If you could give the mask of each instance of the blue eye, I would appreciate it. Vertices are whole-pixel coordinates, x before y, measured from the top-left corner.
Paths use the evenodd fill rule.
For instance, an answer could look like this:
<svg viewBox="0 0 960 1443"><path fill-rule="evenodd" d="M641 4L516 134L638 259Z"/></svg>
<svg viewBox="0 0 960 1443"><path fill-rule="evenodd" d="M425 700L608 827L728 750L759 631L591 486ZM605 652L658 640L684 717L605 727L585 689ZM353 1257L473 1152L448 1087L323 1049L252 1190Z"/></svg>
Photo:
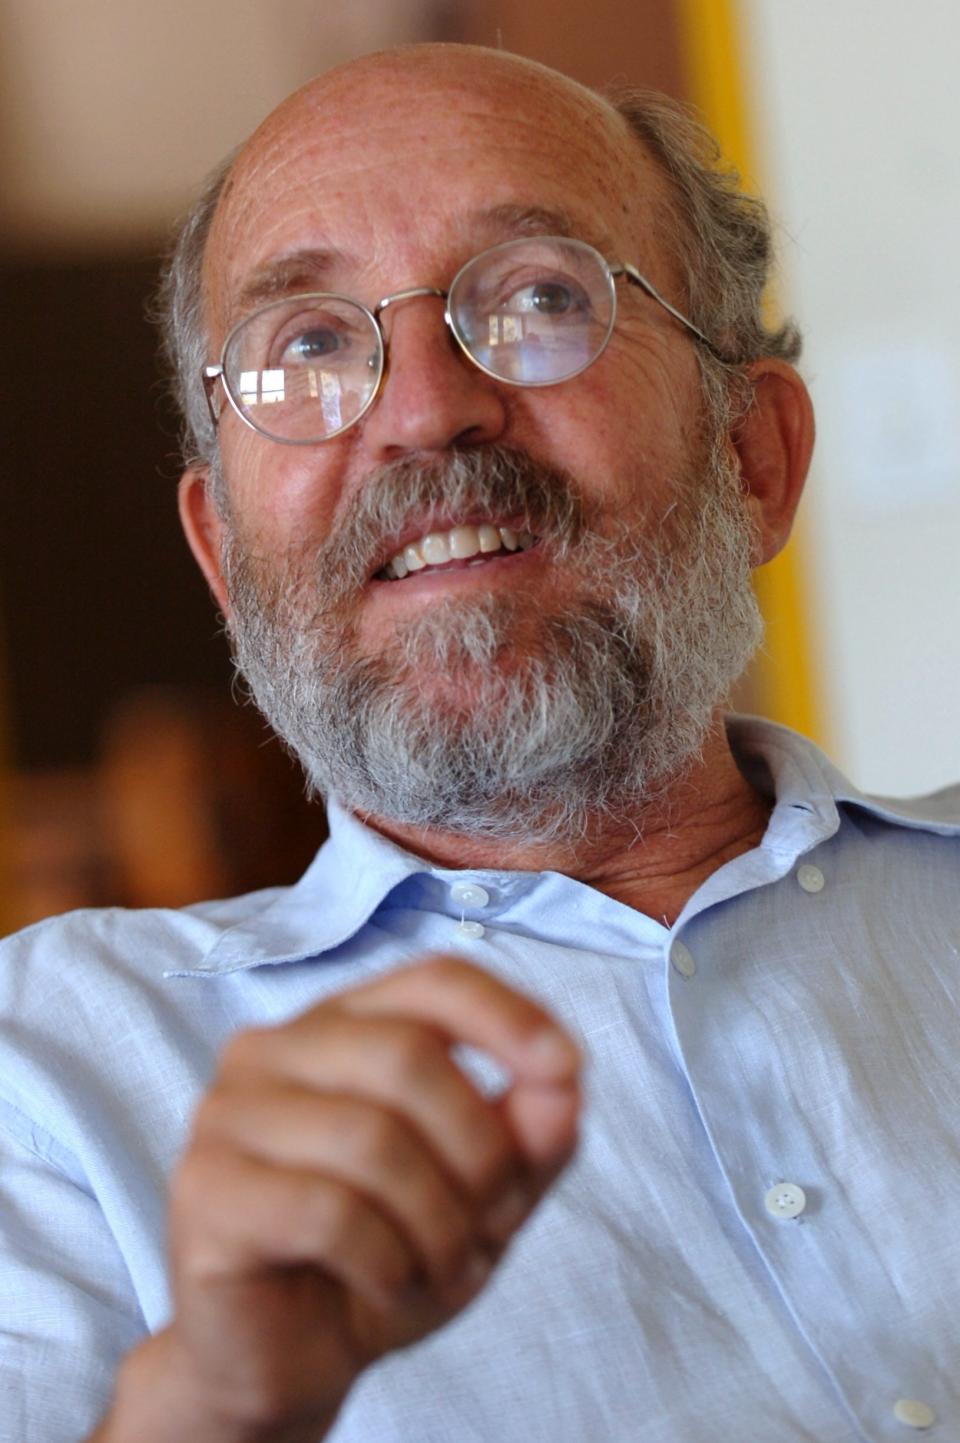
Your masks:
<svg viewBox="0 0 960 1443"><path fill-rule="evenodd" d="M556 315L565 314L576 307L577 301L570 286L557 282L540 282L528 289L529 306L542 314Z"/></svg>
<svg viewBox="0 0 960 1443"><path fill-rule="evenodd" d="M511 312L557 319L579 317L590 313L591 309L589 297L579 283L568 277L536 279L525 284L504 289L504 298L497 308Z"/></svg>
<svg viewBox="0 0 960 1443"><path fill-rule="evenodd" d="M343 333L331 327L317 328L301 333L286 344L285 351L293 360L312 360L329 356L343 349L345 342Z"/></svg>

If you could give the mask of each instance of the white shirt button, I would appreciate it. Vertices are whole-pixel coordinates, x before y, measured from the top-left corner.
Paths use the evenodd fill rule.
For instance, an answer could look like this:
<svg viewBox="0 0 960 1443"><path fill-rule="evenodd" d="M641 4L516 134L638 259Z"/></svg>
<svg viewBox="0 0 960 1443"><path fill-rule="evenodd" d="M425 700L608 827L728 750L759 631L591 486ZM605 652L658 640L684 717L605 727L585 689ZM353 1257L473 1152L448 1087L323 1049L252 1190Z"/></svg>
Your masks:
<svg viewBox="0 0 960 1443"><path fill-rule="evenodd" d="M893 1411L897 1420L912 1428L923 1429L930 1427L936 1420L936 1414L930 1406L920 1400L910 1399L900 1399L895 1403Z"/></svg>
<svg viewBox="0 0 960 1443"><path fill-rule="evenodd" d="M824 874L817 866L810 864L804 864L798 869L797 880L801 888L806 892L812 894L818 893L824 888L825 882Z"/></svg>
<svg viewBox="0 0 960 1443"><path fill-rule="evenodd" d="M671 955L671 962L674 968L683 976L689 978L694 976L696 972L696 963L690 952L682 942L677 941L672 944Z"/></svg>
<svg viewBox="0 0 960 1443"><path fill-rule="evenodd" d="M457 930L460 934L472 939L478 939L484 936L485 928L481 923L466 919L458 923Z"/></svg>
<svg viewBox="0 0 960 1443"><path fill-rule="evenodd" d="M780 1219L791 1219L797 1217L804 1211L806 1204L806 1196L804 1190L796 1184L782 1182L769 1189L765 1195L764 1201L767 1211L773 1216Z"/></svg>
<svg viewBox="0 0 960 1443"><path fill-rule="evenodd" d="M475 882L457 882L452 885L450 895L455 904L462 907L481 908L487 906L490 899L487 890Z"/></svg>

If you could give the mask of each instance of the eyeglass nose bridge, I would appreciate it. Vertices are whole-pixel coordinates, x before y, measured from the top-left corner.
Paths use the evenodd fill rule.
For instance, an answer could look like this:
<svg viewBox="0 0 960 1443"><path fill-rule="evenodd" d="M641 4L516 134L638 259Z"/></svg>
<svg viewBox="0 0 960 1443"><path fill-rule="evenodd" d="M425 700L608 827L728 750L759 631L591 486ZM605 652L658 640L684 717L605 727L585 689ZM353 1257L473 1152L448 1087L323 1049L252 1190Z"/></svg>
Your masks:
<svg viewBox="0 0 960 1443"><path fill-rule="evenodd" d="M433 287L412 287L390 294L380 299L371 312L380 334L380 339L384 354L387 354L387 341L381 320L382 313L392 306L412 299L428 297L444 301L444 321L456 337L456 331L452 324L448 303L450 291Z"/></svg>
<svg viewBox="0 0 960 1443"><path fill-rule="evenodd" d="M428 287L415 287L396 292L380 299L372 311L374 318L379 324L382 313L392 305L408 300L421 297L432 297L447 301L450 292L438 288Z"/></svg>
<svg viewBox="0 0 960 1443"><path fill-rule="evenodd" d="M408 288L388 295L380 299L371 312L378 329L383 353L386 359L388 350L387 341L381 320L382 313L393 305L413 299L427 297L438 299L444 301L444 321L452 338L463 354L480 370L487 371L473 354L463 340L453 320L449 306L450 290L425 286ZM385 366L375 395L380 392L386 372Z"/></svg>

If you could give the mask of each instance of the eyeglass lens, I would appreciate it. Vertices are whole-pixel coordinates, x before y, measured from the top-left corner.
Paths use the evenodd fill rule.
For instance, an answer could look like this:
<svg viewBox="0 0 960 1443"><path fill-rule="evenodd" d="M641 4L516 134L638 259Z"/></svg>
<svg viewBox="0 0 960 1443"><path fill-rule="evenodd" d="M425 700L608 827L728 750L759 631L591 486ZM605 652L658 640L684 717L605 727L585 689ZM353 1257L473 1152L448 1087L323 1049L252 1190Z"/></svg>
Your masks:
<svg viewBox="0 0 960 1443"><path fill-rule="evenodd" d="M225 380L236 406L261 431L279 439L298 441L323 440L356 421L372 397L379 382L382 363L380 339L375 323L363 308L346 299L326 296L299 296L269 305L251 315L231 336L224 356Z"/></svg>
<svg viewBox="0 0 960 1443"><path fill-rule="evenodd" d="M466 264L455 278L446 302L450 323L458 342L475 363L492 376L517 386L554 385L581 372L600 355L610 335L615 309L614 284L605 261L593 248L572 239L533 239L508 242L484 252ZM299 296L270 304L249 316L230 336L224 354L224 379L234 404L258 430L276 439L303 443L327 439L354 423L370 404L379 385L384 361L380 331L370 312L358 304L334 295Z"/></svg>
<svg viewBox="0 0 960 1443"><path fill-rule="evenodd" d="M551 385L571 377L586 368L599 355L607 341L613 321L615 298L610 272L599 254L581 242L548 238L506 243L476 257L459 272L451 289L448 306L455 334L475 362L498 378L519 385Z"/></svg>

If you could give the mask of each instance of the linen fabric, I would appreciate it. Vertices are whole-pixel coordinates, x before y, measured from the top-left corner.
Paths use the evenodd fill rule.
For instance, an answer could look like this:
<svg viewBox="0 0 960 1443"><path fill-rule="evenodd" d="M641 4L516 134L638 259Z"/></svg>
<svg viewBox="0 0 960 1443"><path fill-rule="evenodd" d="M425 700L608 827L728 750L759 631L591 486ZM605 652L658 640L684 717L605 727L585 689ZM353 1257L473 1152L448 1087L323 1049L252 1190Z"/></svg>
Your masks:
<svg viewBox="0 0 960 1443"><path fill-rule="evenodd" d="M402 851L332 804L330 838L298 885L172 911L87 910L38 924L0 945L0 1440L4 1443L78 1443L102 1416L122 1354L170 1316L164 1242L167 1183L221 1046L239 1028L282 1022L335 992L436 951L460 953L540 1000L582 1040L588 1055L583 1133L575 1161L517 1237L487 1289L445 1330L374 1365L354 1387L330 1436L334 1443L620 1443L704 1443L705 1438L770 1443L892 1443L918 1428L943 1443L960 1437L960 787L911 804L864 797L807 741L767 722L731 718L730 737L743 771L776 801L762 844L714 872L670 928L562 874L445 870ZM483 1089L495 1091L505 1080L490 1059L464 1048L458 1060ZM458 902L464 880L486 893L485 906Z"/></svg>

